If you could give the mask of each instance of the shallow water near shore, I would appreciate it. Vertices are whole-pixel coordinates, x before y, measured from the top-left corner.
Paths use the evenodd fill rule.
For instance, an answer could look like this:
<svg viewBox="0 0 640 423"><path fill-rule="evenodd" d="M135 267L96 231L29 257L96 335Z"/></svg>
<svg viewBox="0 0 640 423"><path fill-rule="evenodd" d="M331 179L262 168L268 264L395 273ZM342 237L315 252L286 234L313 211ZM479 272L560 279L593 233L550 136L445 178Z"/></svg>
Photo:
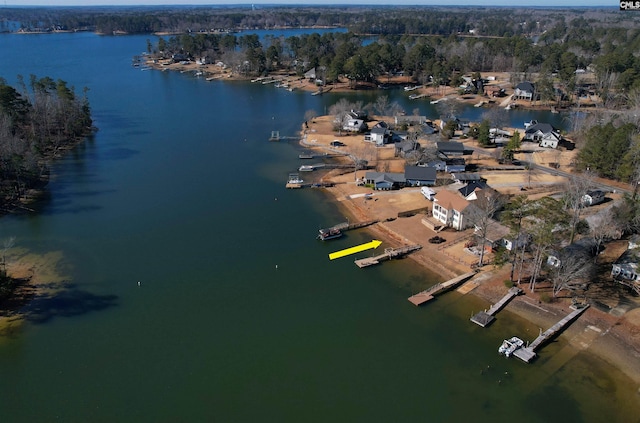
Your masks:
<svg viewBox="0 0 640 423"><path fill-rule="evenodd" d="M250 83L207 81L183 74L132 69L131 57L146 47L146 37L100 37L89 33L23 36L0 34L1 75L12 83L16 74L58 77L79 89L87 85L98 131L93 138L55 163L48 194L37 206L38 214L1 217L0 238L15 236L17 244L37 253L62 250L64 266L73 285L43 308L28 309L32 316L18 333L0 344L0 407L4 421L139 421L407 421L411 420L496 422L514 418L524 422L579 421L637 421L640 404L636 386L601 360L584 353L573 354L562 337L544 348L540 360L528 365L496 354L501 339L518 334L534 338L539 329L505 310L491 327L483 329L469 322L470 314L488 306L483 300L451 291L421 309L407 302L407 296L438 281L410 260L391 261L378 268L358 269L350 258L328 261L328 253L371 240L365 231L352 231L345 238L324 243L314 239L318 228L344 221L343 213L316 190L284 190L287 175L299 166L295 142L268 143L271 130L296 135L307 109L322 113L339 97L313 96Z"/></svg>

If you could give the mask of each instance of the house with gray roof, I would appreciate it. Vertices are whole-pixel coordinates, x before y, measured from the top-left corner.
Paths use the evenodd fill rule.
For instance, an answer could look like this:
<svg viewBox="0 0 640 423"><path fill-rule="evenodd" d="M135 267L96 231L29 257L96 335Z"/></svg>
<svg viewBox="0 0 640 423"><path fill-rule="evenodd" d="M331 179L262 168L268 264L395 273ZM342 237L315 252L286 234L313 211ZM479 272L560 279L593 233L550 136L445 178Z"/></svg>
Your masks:
<svg viewBox="0 0 640 423"><path fill-rule="evenodd" d="M405 175L406 185L413 186L424 186L426 185L431 186L435 185L437 172L435 168L430 167L414 166L409 166L408 164L405 168Z"/></svg>
<svg viewBox="0 0 640 423"><path fill-rule="evenodd" d="M526 129L523 137L523 141L537 142L541 147L556 148L562 139L562 137L558 130L554 128L551 124L545 123L537 123L529 126Z"/></svg>
<svg viewBox="0 0 640 423"><path fill-rule="evenodd" d="M378 146L382 146L390 141L391 137L391 132L388 127L384 126L375 126L365 135L364 140L372 143Z"/></svg>
<svg viewBox="0 0 640 423"><path fill-rule="evenodd" d="M420 149L420 143L409 140L404 140L399 142L395 143L396 154L403 157L412 152Z"/></svg>
<svg viewBox="0 0 640 423"><path fill-rule="evenodd" d="M488 186L485 181L481 180L471 180L463 187L457 190L465 199L470 200L476 199L474 198L470 198L474 196L476 190L480 190L488 188Z"/></svg>
<svg viewBox="0 0 640 423"><path fill-rule="evenodd" d="M516 85L514 92L514 98L517 99L533 101L535 94L535 87L531 82L525 81Z"/></svg>
<svg viewBox="0 0 640 423"><path fill-rule="evenodd" d="M636 241L630 242L628 248L612 265L611 274L614 280L633 289L636 293L640 294L640 249Z"/></svg>
<svg viewBox="0 0 640 423"><path fill-rule="evenodd" d="M372 184L376 190L388 190L402 188L405 184L405 177L404 173L380 172L365 172L365 182L368 184Z"/></svg>
<svg viewBox="0 0 640 423"><path fill-rule="evenodd" d="M464 155L464 146L462 143L454 141L440 141L436 143L436 146L438 153L446 158L460 156Z"/></svg>

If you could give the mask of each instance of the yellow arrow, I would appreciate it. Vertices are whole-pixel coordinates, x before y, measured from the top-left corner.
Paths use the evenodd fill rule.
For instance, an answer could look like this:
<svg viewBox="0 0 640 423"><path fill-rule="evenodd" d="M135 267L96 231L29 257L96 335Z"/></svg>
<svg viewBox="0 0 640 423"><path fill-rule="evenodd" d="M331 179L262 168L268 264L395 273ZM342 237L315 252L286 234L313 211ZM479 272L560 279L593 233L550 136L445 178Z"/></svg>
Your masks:
<svg viewBox="0 0 640 423"><path fill-rule="evenodd" d="M371 249L376 248L383 243L378 240L373 240L370 242L366 243L335 252L329 254L329 259L332 260L353 254Z"/></svg>

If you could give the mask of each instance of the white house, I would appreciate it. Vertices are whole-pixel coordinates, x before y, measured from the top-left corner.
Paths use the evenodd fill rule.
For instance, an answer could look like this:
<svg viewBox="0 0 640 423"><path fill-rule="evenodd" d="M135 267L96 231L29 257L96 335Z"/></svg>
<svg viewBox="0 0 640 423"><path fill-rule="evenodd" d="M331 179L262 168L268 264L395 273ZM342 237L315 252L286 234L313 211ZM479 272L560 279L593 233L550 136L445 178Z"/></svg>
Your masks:
<svg viewBox="0 0 640 423"><path fill-rule="evenodd" d="M378 126L371 128L370 132L366 134L364 140L368 142L374 143L375 145L380 146L384 145L389 139L391 135L390 131L387 127Z"/></svg>
<svg viewBox="0 0 640 423"><path fill-rule="evenodd" d="M534 86L531 82L525 81L518 84L517 85L514 90L514 98L519 99L532 101L534 98L534 94L535 90Z"/></svg>
<svg viewBox="0 0 640 423"><path fill-rule="evenodd" d="M343 130L350 132L360 132L366 129L366 125L364 121L365 120L357 119L348 119L344 125Z"/></svg>
<svg viewBox="0 0 640 423"><path fill-rule="evenodd" d="M464 213L472 204L452 191L442 190L435 195L432 210L432 214L435 219L446 226L449 226L457 230L463 230L472 224L465 218Z"/></svg>
<svg viewBox="0 0 640 423"><path fill-rule="evenodd" d="M528 141L537 142L541 147L552 148L557 148L559 143L562 139L562 137L558 131L551 125L547 123L538 123L527 126L523 137L523 141Z"/></svg>
<svg viewBox="0 0 640 423"><path fill-rule="evenodd" d="M612 277L618 282L622 284L630 287L640 295L640 257L639 255L640 251L636 248L629 248L613 263L611 273Z"/></svg>

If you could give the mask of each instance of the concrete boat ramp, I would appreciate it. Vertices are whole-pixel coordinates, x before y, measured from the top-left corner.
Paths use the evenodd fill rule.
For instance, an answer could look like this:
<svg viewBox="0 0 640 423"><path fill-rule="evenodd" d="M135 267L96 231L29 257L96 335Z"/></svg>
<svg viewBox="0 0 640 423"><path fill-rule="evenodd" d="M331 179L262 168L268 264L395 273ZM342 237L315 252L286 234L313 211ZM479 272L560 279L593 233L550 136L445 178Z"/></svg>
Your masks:
<svg viewBox="0 0 640 423"><path fill-rule="evenodd" d="M445 282L437 284L426 290L412 296L407 299L415 305L418 306L432 300L438 294L449 290L454 288L454 287L470 278L477 273L474 271L456 277Z"/></svg>
<svg viewBox="0 0 640 423"><path fill-rule="evenodd" d="M590 306L587 304L576 309L571 313L547 330L541 334L530 344L526 347L520 348L513 352L513 355L528 363L536 357L536 350L571 323Z"/></svg>
<svg viewBox="0 0 640 423"><path fill-rule="evenodd" d="M481 327L485 327L492 323L495 319L494 315L499 311L512 299L516 296L522 293L522 289L518 287L512 287L503 298L496 303L491 306L489 310L482 311L478 313L471 317L471 321L481 326Z"/></svg>

